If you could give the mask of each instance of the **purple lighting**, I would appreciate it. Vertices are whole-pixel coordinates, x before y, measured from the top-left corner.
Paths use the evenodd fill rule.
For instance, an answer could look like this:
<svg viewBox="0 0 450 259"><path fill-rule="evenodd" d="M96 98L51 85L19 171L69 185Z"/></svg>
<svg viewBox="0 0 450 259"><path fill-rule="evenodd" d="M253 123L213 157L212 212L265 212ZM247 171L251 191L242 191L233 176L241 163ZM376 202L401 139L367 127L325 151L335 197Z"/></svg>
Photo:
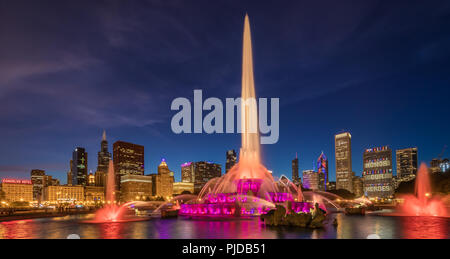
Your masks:
<svg viewBox="0 0 450 259"><path fill-rule="evenodd" d="M191 162L187 162L185 163L184 163L180 166L183 167L189 166L193 163Z"/></svg>

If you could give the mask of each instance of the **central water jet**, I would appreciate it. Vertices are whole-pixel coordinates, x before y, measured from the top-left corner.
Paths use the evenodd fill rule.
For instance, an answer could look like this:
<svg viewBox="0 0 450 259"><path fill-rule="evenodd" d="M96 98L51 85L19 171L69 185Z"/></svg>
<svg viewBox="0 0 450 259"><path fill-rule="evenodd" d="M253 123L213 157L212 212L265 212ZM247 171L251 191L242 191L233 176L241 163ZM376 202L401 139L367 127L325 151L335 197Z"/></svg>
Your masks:
<svg viewBox="0 0 450 259"><path fill-rule="evenodd" d="M181 204L180 215L217 216L232 215L236 216L249 215L253 216L264 214L269 210L274 208L277 203L290 203L294 212L309 212L314 206L310 203L303 202L303 197L300 188L291 183L285 184L275 181L271 173L261 164L260 155L260 146L258 128L257 106L254 81L251 34L249 18L247 14L245 18L243 40L242 79L241 106L241 146L238 163L227 173L221 177L209 181L200 192L197 199L192 203Z"/></svg>

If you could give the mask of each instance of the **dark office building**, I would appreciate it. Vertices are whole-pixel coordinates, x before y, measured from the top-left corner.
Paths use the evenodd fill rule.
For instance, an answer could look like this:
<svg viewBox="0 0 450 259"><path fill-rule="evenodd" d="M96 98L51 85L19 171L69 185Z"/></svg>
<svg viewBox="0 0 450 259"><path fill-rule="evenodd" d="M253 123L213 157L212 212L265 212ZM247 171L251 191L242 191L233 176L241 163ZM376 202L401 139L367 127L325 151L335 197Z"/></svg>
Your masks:
<svg viewBox="0 0 450 259"><path fill-rule="evenodd" d="M116 177L116 189L119 189L120 185L120 180L121 176L126 175L144 175L144 146L139 145L125 142L121 141L118 141L113 144L113 157L114 169Z"/></svg>
<svg viewBox="0 0 450 259"><path fill-rule="evenodd" d="M108 150L108 143L106 139L106 133L104 130L103 133L101 144L101 148L99 153L98 151L98 162L97 171L101 171L106 173L108 170L108 168L109 162L111 158L111 154Z"/></svg>
<svg viewBox="0 0 450 259"><path fill-rule="evenodd" d="M228 150L226 153L226 173L235 165L237 160L237 156L235 151L234 149L232 150Z"/></svg>
<svg viewBox="0 0 450 259"><path fill-rule="evenodd" d="M297 154L296 153L296 157L293 161L292 159L292 182L297 185L301 183L299 176L299 162Z"/></svg>
<svg viewBox="0 0 450 259"><path fill-rule="evenodd" d="M417 172L418 160L418 152L417 148L408 148L406 149L396 150L397 173L397 177L400 179L416 173Z"/></svg>
<svg viewBox="0 0 450 259"><path fill-rule="evenodd" d="M85 150L84 148L78 147L73 151L72 162L72 166L71 170L72 176L72 185L80 185L85 186L87 185L88 175L88 154Z"/></svg>

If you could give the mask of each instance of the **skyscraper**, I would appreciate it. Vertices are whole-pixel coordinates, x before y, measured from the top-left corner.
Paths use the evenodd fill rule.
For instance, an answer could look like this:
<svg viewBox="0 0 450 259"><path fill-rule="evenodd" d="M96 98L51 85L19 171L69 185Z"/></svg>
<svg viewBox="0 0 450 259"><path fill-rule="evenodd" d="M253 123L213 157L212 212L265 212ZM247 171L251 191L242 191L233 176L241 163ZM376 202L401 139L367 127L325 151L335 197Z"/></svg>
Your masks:
<svg viewBox="0 0 450 259"><path fill-rule="evenodd" d="M319 174L313 170L306 170L302 172L303 183L303 187L306 189L315 190L319 190Z"/></svg>
<svg viewBox="0 0 450 259"><path fill-rule="evenodd" d="M365 195L371 198L388 198L393 195L394 189L393 175L392 164L392 153L391 149L386 146L381 147L366 149L363 155L363 175L364 191Z"/></svg>
<svg viewBox="0 0 450 259"><path fill-rule="evenodd" d="M158 173L154 175L152 175L152 180L154 188L155 187L153 191L154 195L162 197L165 199L169 199L173 194L173 189L174 177L173 172L169 169L165 159L163 158L159 166L158 167Z"/></svg>
<svg viewBox="0 0 450 259"><path fill-rule="evenodd" d="M72 178L73 173L72 175L73 160L70 160L69 171L67 173L67 185L72 185L73 176Z"/></svg>
<svg viewBox="0 0 450 259"><path fill-rule="evenodd" d="M181 165L181 177L182 182L187 183L194 183L195 179L194 167L194 163L190 162L187 162Z"/></svg>
<svg viewBox="0 0 450 259"><path fill-rule="evenodd" d="M108 150L108 143L106 139L106 133L104 130L103 132L100 151L98 153L98 162L97 171L101 171L106 173L108 170L108 168L109 162L111 158L111 154Z"/></svg>
<svg viewBox="0 0 450 259"><path fill-rule="evenodd" d="M41 201L43 197L44 180L45 172L44 170L34 169L32 170L31 171L31 180L33 187L33 200L37 201Z"/></svg>
<svg viewBox="0 0 450 259"><path fill-rule="evenodd" d="M408 148L404 149L396 150L397 175L398 178L400 179L414 174L415 175L417 171L418 163L418 149L416 148Z"/></svg>
<svg viewBox="0 0 450 259"><path fill-rule="evenodd" d="M317 161L317 171L319 175L320 180L319 185L319 189L324 190L326 190L328 185L329 179L328 166L328 162L327 158L323 152L322 152Z"/></svg>
<svg viewBox="0 0 450 259"><path fill-rule="evenodd" d="M222 165L209 162L201 161L199 162L195 162L194 167L194 189L196 193L200 192L204 185L210 180L214 178L222 176L221 175L221 166Z"/></svg>
<svg viewBox="0 0 450 259"><path fill-rule="evenodd" d="M106 176L108 169L109 162L111 158L111 154L108 150L108 143L106 139L106 133L104 130L103 132L100 151L98 153L98 163L97 170L95 173L95 185L98 186L105 186L106 182Z"/></svg>
<svg viewBox="0 0 450 259"><path fill-rule="evenodd" d="M299 163L297 153L295 159L292 160L292 180L294 184L298 185L300 183L299 174Z"/></svg>
<svg viewBox="0 0 450 259"><path fill-rule="evenodd" d="M232 150L228 150L226 153L226 173L235 165L237 160L237 156L235 151L234 149Z"/></svg>
<svg viewBox="0 0 450 259"><path fill-rule="evenodd" d="M72 174L72 185L79 185L86 186L88 179L88 154L85 150L85 149L81 147L77 147L73 152L72 161L72 166L71 170Z"/></svg>
<svg viewBox="0 0 450 259"><path fill-rule="evenodd" d="M336 168L336 189L344 189L353 192L353 177L352 168L351 145L351 134L347 132L335 135L335 146Z"/></svg>
<svg viewBox="0 0 450 259"><path fill-rule="evenodd" d="M139 145L125 142L121 141L118 141L113 144L113 159L114 169L116 177L116 190L119 190L120 186L120 180L121 176L126 175L144 175L144 146Z"/></svg>

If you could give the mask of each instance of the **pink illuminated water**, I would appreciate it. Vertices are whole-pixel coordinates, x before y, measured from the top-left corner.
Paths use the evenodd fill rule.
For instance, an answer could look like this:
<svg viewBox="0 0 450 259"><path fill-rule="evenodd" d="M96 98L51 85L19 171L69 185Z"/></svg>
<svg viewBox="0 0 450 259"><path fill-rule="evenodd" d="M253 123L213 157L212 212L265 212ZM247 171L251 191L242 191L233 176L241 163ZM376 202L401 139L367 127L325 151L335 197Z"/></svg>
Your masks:
<svg viewBox="0 0 450 259"><path fill-rule="evenodd" d="M130 203L124 204L120 206L116 205L115 190L115 178L113 161L110 160L108 169L106 185L106 198L107 204L96 212L94 221L91 221L91 223L119 222L124 221L123 216L125 210Z"/></svg>
<svg viewBox="0 0 450 259"><path fill-rule="evenodd" d="M415 195L408 195L404 197L405 201L401 208L402 214L410 216L439 216L443 217L448 215L444 203L440 199L436 197L432 197L432 193L428 170L427 166L424 164L422 164L417 174L415 184Z"/></svg>

